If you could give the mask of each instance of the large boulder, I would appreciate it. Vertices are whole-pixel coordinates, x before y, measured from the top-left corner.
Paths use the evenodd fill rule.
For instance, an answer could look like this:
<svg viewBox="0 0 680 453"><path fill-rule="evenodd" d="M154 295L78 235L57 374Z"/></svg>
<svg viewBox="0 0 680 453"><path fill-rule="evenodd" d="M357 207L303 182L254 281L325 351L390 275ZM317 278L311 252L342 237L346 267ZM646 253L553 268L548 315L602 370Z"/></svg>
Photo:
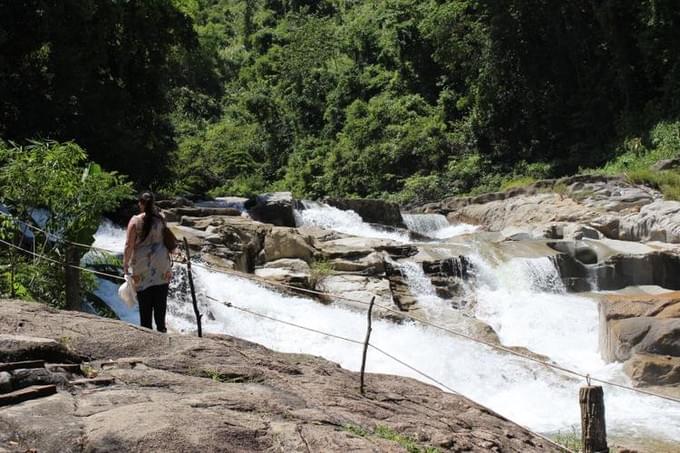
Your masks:
<svg viewBox="0 0 680 453"><path fill-rule="evenodd" d="M290 192L276 192L270 193L262 194L248 200L245 205L251 217L258 221L284 227L296 227L296 222L294 212L294 200Z"/></svg>
<svg viewBox="0 0 680 453"><path fill-rule="evenodd" d="M616 255L591 269L599 290L618 290L628 286L649 285L656 285L668 289L680 290L680 256L674 253L666 252L654 252L642 255Z"/></svg>
<svg viewBox="0 0 680 453"><path fill-rule="evenodd" d="M624 240L633 241L657 241L673 243L680 243L680 202L676 201L670 201L658 200L642 207L639 212L625 216L620 219L619 232L619 238Z"/></svg>
<svg viewBox="0 0 680 453"><path fill-rule="evenodd" d="M64 362L79 363L81 359L67 348L68 339L64 337L61 342L57 341L53 339L11 334L0 334L0 362L8 362L32 360L43 360L51 362Z"/></svg>
<svg viewBox="0 0 680 453"><path fill-rule="evenodd" d="M652 165L650 169L654 171L660 171L671 170L676 169L680 167L680 158L669 159L661 160Z"/></svg>
<svg viewBox="0 0 680 453"><path fill-rule="evenodd" d="M600 239L603 235L596 229L585 225L573 223L564 226L562 230L562 239L567 240L576 240L591 239L595 240Z"/></svg>
<svg viewBox="0 0 680 453"><path fill-rule="evenodd" d="M646 385L663 385L680 383L680 301L680 291L653 295L608 295L600 301L600 350L604 360L626 362L625 370L636 382Z"/></svg>
<svg viewBox="0 0 680 453"><path fill-rule="evenodd" d="M311 244L311 239L300 234L298 230L294 228L278 227L273 227L270 233L265 237L263 253L263 257L264 261L268 262L285 258L291 258L300 259L306 262L310 262L315 255L316 251Z"/></svg>
<svg viewBox="0 0 680 453"><path fill-rule="evenodd" d="M573 199L552 193L538 193L536 194L490 201L482 204L469 204L451 212L447 217L450 222L455 223L460 222L481 225L491 231L501 231L512 226L545 225L557 222L572 222L585 223L600 215L593 210L581 205Z"/></svg>
<svg viewBox="0 0 680 453"><path fill-rule="evenodd" d="M310 267L306 262L300 259L291 259L286 258L266 263L261 267L255 268L255 275L264 279L279 283L305 288L310 287L310 276L311 272Z"/></svg>
<svg viewBox="0 0 680 453"><path fill-rule="evenodd" d="M350 306L362 310L366 310L368 305L373 297L375 297L375 303L397 309L399 308L393 303L392 293L388 279L365 276L342 274L335 274L324 277L317 285L317 289L323 292L341 296L348 299L352 299L356 301L335 298L331 296L326 297L326 301ZM397 319L401 318L394 313L379 307L375 307L374 312L377 316Z"/></svg>
<svg viewBox="0 0 680 453"><path fill-rule="evenodd" d="M676 385L680 384L680 357L665 356L661 356L653 354L638 353L633 355L631 359L627 361L624 367L625 372L639 385L647 386L668 385Z"/></svg>
<svg viewBox="0 0 680 453"><path fill-rule="evenodd" d="M357 213L365 222L393 226L393 227L406 228L398 204L374 199L351 199L329 198L324 200L328 204L342 210L351 210Z"/></svg>
<svg viewBox="0 0 680 453"><path fill-rule="evenodd" d="M334 270L338 272L342 272L359 273L369 275L379 275L385 273L385 253L377 252L373 252L364 257L359 257L355 259L350 259L338 258L331 261L331 264Z"/></svg>
<svg viewBox="0 0 680 453"><path fill-rule="evenodd" d="M229 269L234 269L244 272L252 272L256 266L258 257L264 246L265 238L272 229L271 225L258 222L246 217L236 216L224 216L194 217L184 216L181 225L170 224L170 228L180 240L186 237L194 253L200 253L206 261Z"/></svg>

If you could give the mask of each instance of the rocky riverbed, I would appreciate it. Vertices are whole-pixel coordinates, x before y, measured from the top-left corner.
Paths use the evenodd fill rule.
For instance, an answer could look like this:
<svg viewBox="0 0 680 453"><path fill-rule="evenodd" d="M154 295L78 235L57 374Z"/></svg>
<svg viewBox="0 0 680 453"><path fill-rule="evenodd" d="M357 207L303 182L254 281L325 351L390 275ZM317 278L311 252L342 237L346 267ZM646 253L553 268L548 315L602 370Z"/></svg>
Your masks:
<svg viewBox="0 0 680 453"><path fill-rule="evenodd" d="M638 386L663 395L680 396L680 242L680 203L666 200L653 189L628 183L625 179L583 176L539 182L529 187L475 197L455 198L402 211L398 205L372 200L327 200L319 202L296 200L288 193L264 194L253 199L226 198L200 203L172 199L162 204L174 233L187 241L198 267L194 269L205 331L249 340L281 352L314 354L338 363L345 369L357 370L360 350L341 341L234 311L226 302L278 319L361 341L365 332L366 305L373 297L382 307L376 308L372 341L396 356L491 409L534 430L555 437L578 430L578 379L409 320L409 315L543 361L626 385ZM672 403L606 386L607 420L611 442L644 451L675 451L680 443L680 407ZM178 265L168 320L175 332L194 333L193 312L188 302L185 269ZM423 378L391 360L369 355L369 372ZM136 320L134 312L122 310L112 282L101 281L98 293L122 319ZM460 449L458 444L435 443L436 435L419 435L413 424L389 428L442 449ZM98 234L97 243L121 249L122 230L108 227ZM360 439L375 441L375 424L363 419L350 432L370 433ZM216 352L209 348L213 372L221 364L221 353L235 354L232 349ZM220 271L224 270L259 279L259 284ZM350 444L332 443L325 450L344 449ZM217 371L212 377L231 376L230 371ZM384 450L383 443L360 448ZM303 371L310 385L318 378ZM111 358L137 355L120 351ZM261 448L274 448L279 444L266 442ZM336 367L341 376L356 376ZM299 289L326 293L313 296ZM169 371L146 362L144 366ZM384 377L386 384L400 378Z"/></svg>
<svg viewBox="0 0 680 453"><path fill-rule="evenodd" d="M206 208L170 208L167 217L178 222L174 228L209 265L254 274L269 281L337 294L366 303L375 296L378 303L437 321L463 313L474 314L476 277L472 257L495 261L549 257L567 291L600 299L603 313L610 313L619 299L602 291L626 293L629 299L673 305L678 301L664 292L680 289L680 202L665 201L659 193L647 187L633 185L620 178L581 176L537 183L530 187L472 198L455 198L413 209L411 214L401 214L397 205L375 201L331 200L334 205L351 211L341 211L332 206L294 201L289 193L261 197L256 214L274 223L259 222L235 209L219 212ZM622 321L619 315L601 315L601 356L608 361L636 361L624 368L638 385L666 385L666 392L675 393L680 382L680 318L670 307L662 316L647 316L645 310L631 311L625 317L647 319ZM408 275L415 265L433 287L435 294L455 310L446 312L425 310ZM492 327L472 317L467 323L470 330L486 340L501 342ZM446 228L436 216L446 216L448 225L462 222L475 226L443 238L435 235ZM378 316L403 319L393 313L377 310ZM637 326L612 330L612 323ZM610 351L623 349L633 354L614 354ZM653 354L664 356L663 367ZM343 299L335 302L362 307ZM406 220L412 229L400 228Z"/></svg>

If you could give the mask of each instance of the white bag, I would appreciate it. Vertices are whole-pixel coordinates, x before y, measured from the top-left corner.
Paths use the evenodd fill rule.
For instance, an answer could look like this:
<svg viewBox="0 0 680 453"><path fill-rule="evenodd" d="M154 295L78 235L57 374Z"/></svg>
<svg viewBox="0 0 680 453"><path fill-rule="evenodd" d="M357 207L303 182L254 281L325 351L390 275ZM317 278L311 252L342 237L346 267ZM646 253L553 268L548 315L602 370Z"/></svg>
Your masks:
<svg viewBox="0 0 680 453"><path fill-rule="evenodd" d="M138 304L137 298L137 294L135 288L134 282L130 275L125 275L125 282L119 287L118 292L119 296L129 308L133 308L134 306Z"/></svg>

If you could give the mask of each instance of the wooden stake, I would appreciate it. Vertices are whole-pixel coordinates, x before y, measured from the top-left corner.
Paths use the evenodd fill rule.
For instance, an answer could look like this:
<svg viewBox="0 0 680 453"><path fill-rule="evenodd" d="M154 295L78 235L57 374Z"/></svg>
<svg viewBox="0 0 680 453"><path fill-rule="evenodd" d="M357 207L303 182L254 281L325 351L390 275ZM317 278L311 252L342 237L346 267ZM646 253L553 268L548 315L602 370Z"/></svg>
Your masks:
<svg viewBox="0 0 680 453"><path fill-rule="evenodd" d="M364 345L362 359L360 378L360 393L364 396L364 382L365 368L367 355L367 351L370 337L372 329L372 310L374 305L375 295L371 300L369 305L368 314L368 322L366 335Z"/></svg>
<svg viewBox="0 0 680 453"><path fill-rule="evenodd" d="M194 312L196 317L198 337L202 337L202 327L201 322L202 314L199 312L193 279L192 275L191 260L190 251L187 239L184 236L183 240L186 252L187 258L187 264L188 276L191 293Z"/></svg>
<svg viewBox="0 0 680 453"><path fill-rule="evenodd" d="M41 368L45 367L45 360L32 360L30 361L25 361L4 363L0 363L0 371L9 371L19 369L28 369Z"/></svg>
<svg viewBox="0 0 680 453"><path fill-rule="evenodd" d="M66 296L66 309L71 310L80 311L82 302L80 291L80 270L75 267L80 265L80 255L78 249L72 245L68 245L65 252L66 264L65 268Z"/></svg>
<svg viewBox="0 0 680 453"><path fill-rule="evenodd" d="M603 395L603 390L601 386L592 386L588 385L581 388L579 394L579 400L581 411L582 449L584 453L602 453L609 452L606 436L605 413L605 409Z"/></svg>
<svg viewBox="0 0 680 453"><path fill-rule="evenodd" d="M5 394L0 395L0 406L16 404L32 399L51 395L57 393L56 385L43 385L41 386L33 386L29 387Z"/></svg>

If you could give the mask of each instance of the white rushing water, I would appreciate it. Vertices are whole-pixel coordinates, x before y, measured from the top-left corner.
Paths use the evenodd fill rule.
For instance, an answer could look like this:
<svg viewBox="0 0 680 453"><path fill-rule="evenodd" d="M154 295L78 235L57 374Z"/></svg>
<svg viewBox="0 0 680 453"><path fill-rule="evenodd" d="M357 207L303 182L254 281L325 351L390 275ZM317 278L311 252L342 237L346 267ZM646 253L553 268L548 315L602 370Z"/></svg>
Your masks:
<svg viewBox="0 0 680 453"><path fill-rule="evenodd" d="M114 251L122 255L125 244L125 230L107 219L105 219L100 225L94 236L95 240L92 246L106 250Z"/></svg>
<svg viewBox="0 0 680 453"><path fill-rule="evenodd" d="M568 431L579 424L578 389L584 383L545 367L415 323L398 324L377 319L373 324L372 343L478 402L534 430L545 433ZM548 259L518 259L497 263L475 258L473 262L478 279L476 315L496 329L504 345L521 346L549 357L558 364L622 383L629 383L620 364L606 365L598 355L597 305L592 300L564 293L554 267ZM279 294L247 280L197 268L195 272L199 292L272 317L362 341L365 334L365 313L334 304L324 305L308 299ZM262 344L277 351L315 354L336 362L351 370L359 370L362 347L248 314L204 299L202 311L209 310L214 318L204 317L204 331L232 335ZM608 430L615 435L680 440L680 408L675 404L618 389L605 387ZM442 299L438 298L419 265L406 262L402 269L409 284L429 309L452 310ZM171 299L167 323L172 329L189 332L194 329L193 311L188 303ZM367 364L367 371L403 375L426 381L423 377L370 349ZM102 228L97 239L102 244L121 244L122 230Z"/></svg>
<svg viewBox="0 0 680 453"><path fill-rule="evenodd" d="M306 208L295 212L296 219L298 226L311 225L355 236L370 238L391 240L404 243L409 242L409 238L407 232L392 231L375 227L368 223L364 222L362 218L355 212L350 210L345 211L322 203L310 201L303 201L302 204Z"/></svg>
<svg viewBox="0 0 680 453"><path fill-rule="evenodd" d="M446 217L440 214L401 214L407 228L412 231L434 239L446 239L473 232L478 228L468 224L450 224Z"/></svg>

